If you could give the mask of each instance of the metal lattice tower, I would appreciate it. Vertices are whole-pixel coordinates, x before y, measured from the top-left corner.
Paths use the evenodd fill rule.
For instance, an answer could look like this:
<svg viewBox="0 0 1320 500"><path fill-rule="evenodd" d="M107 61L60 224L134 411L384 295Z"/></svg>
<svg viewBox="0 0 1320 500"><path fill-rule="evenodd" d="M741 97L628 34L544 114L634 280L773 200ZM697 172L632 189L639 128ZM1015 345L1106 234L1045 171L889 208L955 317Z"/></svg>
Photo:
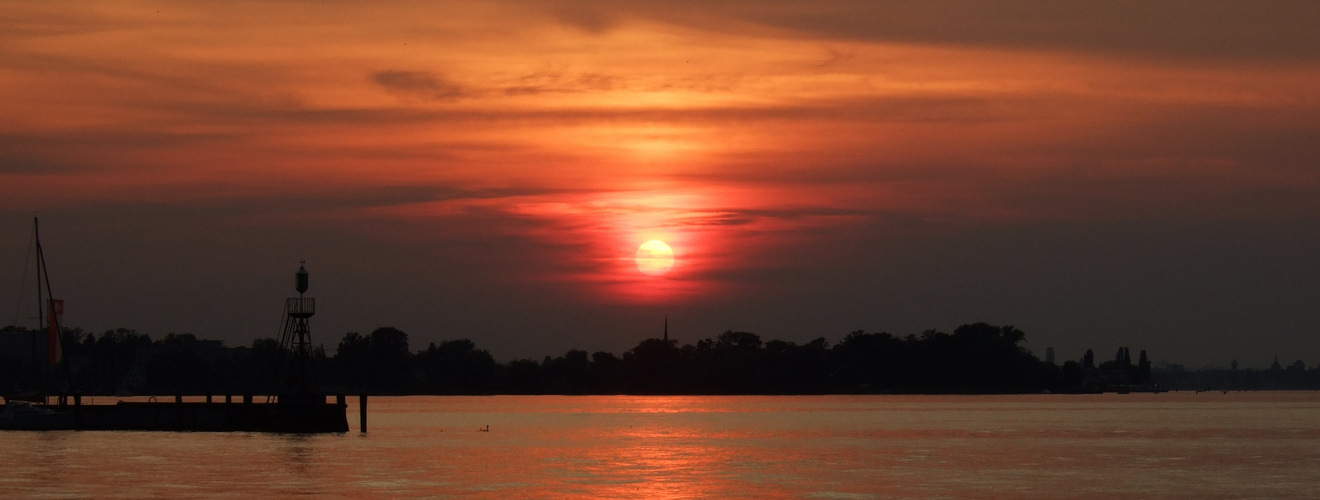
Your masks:
<svg viewBox="0 0 1320 500"><path fill-rule="evenodd" d="M280 342L282 348L288 351L290 359L279 388L283 392L295 394L307 394L315 389L312 379L311 352L312 346L310 337L309 318L315 314L315 299L303 296L308 288L308 273L305 268L305 261L300 261L300 267L295 276L296 288L300 297L286 299L285 315Z"/></svg>

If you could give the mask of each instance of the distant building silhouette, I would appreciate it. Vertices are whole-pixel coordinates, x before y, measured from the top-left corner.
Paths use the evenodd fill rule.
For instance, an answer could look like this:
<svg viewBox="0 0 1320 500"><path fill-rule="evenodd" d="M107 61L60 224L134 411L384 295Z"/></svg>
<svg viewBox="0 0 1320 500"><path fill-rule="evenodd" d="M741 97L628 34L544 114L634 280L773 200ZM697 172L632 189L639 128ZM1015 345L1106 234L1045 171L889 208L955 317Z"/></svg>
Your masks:
<svg viewBox="0 0 1320 500"><path fill-rule="evenodd" d="M1047 347L1045 353L1045 362L1048 364L1055 364L1055 351L1053 347Z"/></svg>

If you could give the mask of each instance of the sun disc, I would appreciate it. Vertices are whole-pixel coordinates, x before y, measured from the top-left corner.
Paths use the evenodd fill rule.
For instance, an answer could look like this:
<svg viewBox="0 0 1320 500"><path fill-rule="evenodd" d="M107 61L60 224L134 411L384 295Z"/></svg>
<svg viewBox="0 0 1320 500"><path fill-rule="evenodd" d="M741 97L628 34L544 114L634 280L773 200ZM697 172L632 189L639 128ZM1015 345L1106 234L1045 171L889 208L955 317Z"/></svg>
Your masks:
<svg viewBox="0 0 1320 500"><path fill-rule="evenodd" d="M663 275L670 271L674 263L673 250L668 244L658 240L651 240L641 245L636 252L635 259L638 270L642 273L649 276L658 276Z"/></svg>

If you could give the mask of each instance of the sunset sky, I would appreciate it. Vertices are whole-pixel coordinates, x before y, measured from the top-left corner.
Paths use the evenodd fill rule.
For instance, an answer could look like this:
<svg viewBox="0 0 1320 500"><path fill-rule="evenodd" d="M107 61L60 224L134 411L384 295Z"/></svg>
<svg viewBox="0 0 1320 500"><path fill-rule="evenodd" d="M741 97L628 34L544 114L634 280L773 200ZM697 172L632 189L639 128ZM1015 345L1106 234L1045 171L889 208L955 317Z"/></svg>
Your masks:
<svg viewBox="0 0 1320 500"><path fill-rule="evenodd" d="M533 2L2 2L0 33L0 323L35 326L34 284L24 270L33 216L38 214L56 296L65 299L66 324L98 332L123 326L153 335L186 331L238 345L275 335L300 260L306 260L318 309L311 331L331 352L344 333L391 325L409 333L413 347L466 336L502 360L560 354L571 348L620 352L660 332L667 315L672 336L687 343L731 329L787 340L838 339L857 329L905 335L977 321L1017 325L1039 356L1052 345L1061 359L1077 359L1087 347L1108 360L1120 345L1191 366L1320 362L1320 2L1312 1L923 1ZM651 239L673 247L673 267L660 276L641 272L634 256Z"/></svg>

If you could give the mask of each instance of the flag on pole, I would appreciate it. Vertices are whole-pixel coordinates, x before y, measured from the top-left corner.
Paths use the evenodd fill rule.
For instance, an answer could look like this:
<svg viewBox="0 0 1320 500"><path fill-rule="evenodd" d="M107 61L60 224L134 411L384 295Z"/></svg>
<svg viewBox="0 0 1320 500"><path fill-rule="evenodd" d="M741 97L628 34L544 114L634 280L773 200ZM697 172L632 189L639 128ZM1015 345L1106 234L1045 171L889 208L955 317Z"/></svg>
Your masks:
<svg viewBox="0 0 1320 500"><path fill-rule="evenodd" d="M57 299L51 299L49 303L48 326L48 343L49 363L53 365L58 363L62 354L59 335L60 335L60 323L62 319L63 307L63 300Z"/></svg>

